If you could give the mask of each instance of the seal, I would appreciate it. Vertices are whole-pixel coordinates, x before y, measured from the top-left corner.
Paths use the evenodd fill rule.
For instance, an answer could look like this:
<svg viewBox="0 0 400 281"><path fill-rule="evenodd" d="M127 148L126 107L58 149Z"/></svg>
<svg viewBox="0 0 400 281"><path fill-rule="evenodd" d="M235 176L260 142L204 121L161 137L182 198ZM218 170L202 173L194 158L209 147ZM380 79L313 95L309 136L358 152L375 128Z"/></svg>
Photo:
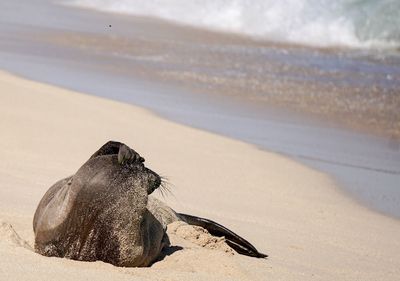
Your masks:
<svg viewBox="0 0 400 281"><path fill-rule="evenodd" d="M63 257L76 260L89 261L100 260L117 266L130 267L149 266L159 258L163 249L170 245L166 230L167 225L175 221L181 221L206 228L210 234L217 236L225 236L227 244L239 253L256 257L267 257L260 253L247 241L218 223L206 219L184 214L177 213L165 204L149 195L161 185L163 179L156 173L144 166L144 159L134 150L121 142L109 141L91 156L74 175L58 181L45 193L38 206L33 219L33 228L35 236L34 248L37 253L47 256Z"/></svg>

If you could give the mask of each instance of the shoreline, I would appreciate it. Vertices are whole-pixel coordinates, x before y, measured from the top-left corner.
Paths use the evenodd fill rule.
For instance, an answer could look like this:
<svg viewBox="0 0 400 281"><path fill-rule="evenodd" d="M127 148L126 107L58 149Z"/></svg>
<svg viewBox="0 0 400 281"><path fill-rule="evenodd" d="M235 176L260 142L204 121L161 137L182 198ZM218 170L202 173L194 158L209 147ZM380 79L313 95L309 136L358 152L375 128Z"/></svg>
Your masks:
<svg viewBox="0 0 400 281"><path fill-rule="evenodd" d="M400 116L397 110L400 105L398 90L400 86L400 52L369 49L333 48L312 47L288 43L282 43L257 40L251 37L228 33L207 30L175 23L162 19L101 11L93 9L43 0L40 6L53 12L62 14L61 20L51 18L48 23L39 21L37 28L18 27L15 31L18 36L32 37L27 42L52 51L63 50L81 58L87 56L102 56L122 67L115 67L112 71L120 71L120 75L133 76L165 83L200 94L217 95L221 98L234 99L238 102L247 103L256 108L260 105L272 108L279 108L312 119L318 119L332 126L374 136L386 138L398 146L400 145ZM136 67L127 69L122 60L132 60ZM63 17L78 14L75 23ZM87 26L83 25L82 19L87 16L90 22ZM107 22L115 22L111 29Z"/></svg>
<svg viewBox="0 0 400 281"><path fill-rule="evenodd" d="M230 139L253 147L261 151L269 153L273 153L288 159L315 171L324 174L332 179L334 190L361 207L390 219L400 222L400 216L394 215L382 210L378 209L374 206L350 191L344 182L342 183L328 172L324 172L322 171L312 163L313 161L324 162L324 160L318 159L313 159L309 162L305 161L308 157L299 155L289 154L288 153L275 150L270 150L265 146L233 136L212 130L204 129L204 127L185 122L174 116L169 116L156 111L146 106L140 106L135 104L128 100L111 98L106 96L98 95L91 93L85 93L84 95L107 100L113 102L122 103L128 106L138 107L162 119L198 130L204 131L221 137ZM287 121L296 122L300 119L300 123L319 127L327 124L317 120L304 118L304 116L297 116L300 118L296 121L293 119L286 119L281 112L276 112L272 109L273 114L269 117L276 118L275 122ZM42 81L32 80L29 78L12 73L8 74L18 77L22 79L42 84ZM57 84L48 83L43 84L58 88ZM63 89L67 91L76 92L74 89L61 87ZM328 128L335 130L337 129L341 131L344 128L337 128L334 126ZM343 165L340 163L332 162L333 165ZM385 140L384 138L373 136L381 140ZM149 89L147 84L144 85L145 89ZM152 90L159 90L156 88L149 88ZM371 170L367 166L365 170ZM288 112L287 114L293 114L293 112ZM5 71L0 69L0 73ZM386 172L388 171L382 170L381 172ZM362 133L359 137L363 137ZM296 115L292 115L293 118ZM355 168L359 168L356 165ZM198 211L202 211L200 208ZM399 173L394 173L396 175Z"/></svg>
<svg viewBox="0 0 400 281"><path fill-rule="evenodd" d="M232 56L234 61L248 53L260 52L268 60L272 60L271 68L282 60L289 60L301 65L304 58L319 64L324 57L315 56L309 49L304 56L302 49L264 46L258 50L254 48L254 43L232 36L196 31L190 28L178 28L145 19L126 17L55 6L44 1L39 12L48 11L58 17L35 22L39 26L14 26L9 39L3 41L3 60L0 56L0 66L14 73L39 81L145 107L170 120L254 144L263 149L277 152L334 176L352 197L358 198L366 205L400 218L400 193L397 188L400 170L399 150L391 147L386 140L333 127L326 127L322 121L318 124L303 121L294 114L288 119L276 108L272 110L263 106L257 109L242 97L230 96L224 97L213 95L212 89L205 91L189 77L180 88L169 80L158 80L154 76L154 67L179 74L182 59L194 53L200 58L215 55L214 59L204 60L206 72L210 71L207 64ZM115 23L112 33L102 23L111 21ZM198 58L195 56L195 63L190 71L204 71L198 68ZM127 48L135 52L128 57L121 56ZM208 74L217 79L223 68ZM66 39L74 39L75 46L65 45ZM156 55L165 47L166 58ZM2 25L6 39L9 24ZM239 44L249 45L250 49L241 49ZM376 173L371 171L389 171L394 173ZM65 34L69 35L62 42L54 39L62 39ZM175 53L171 52L171 47L178 46ZM137 73L141 71L150 71L141 76ZM188 54L180 58L181 50L184 54L189 50ZM199 35L195 42L187 42ZM121 46L115 55L115 46ZM177 45L171 44L171 40L176 40ZM203 39L208 45L200 45ZM284 75L277 81L286 79ZM104 48L110 52L104 54ZM332 49L327 54L332 55Z"/></svg>
<svg viewBox="0 0 400 281"><path fill-rule="evenodd" d="M11 280L20 280L29 276L30 280L42 280L56 277L61 280L81 280L85 277L106 280L112 276L116 280L178 280L190 278L198 280L264 280L266 276L270 279L301 280L319 279L330 280L374 280L378 279L395 280L400 273L400 242L396 239L400 234L400 222L366 209L338 191L329 177L277 154L259 150L252 145L168 121L136 106L78 93L0 72L2 129L1 150L3 160L0 166L1 196L0 220L4 222L0 227L1 274ZM20 246L11 238L7 222L11 224L22 241L32 242L31 221L36 204L51 183L76 170L95 149L110 138L121 140L131 145L145 157L149 167L169 177L173 184L174 196L165 200L175 209L216 220L241 234L271 256L268 260L261 260L238 256L231 256L202 249L185 248L147 269L130 269L116 268L103 263L85 263L42 257ZM67 267L68 274L62 274Z"/></svg>
<svg viewBox="0 0 400 281"><path fill-rule="evenodd" d="M170 34L172 29L180 35L171 37L181 42L175 45L165 40L166 56L171 56L169 48L192 42L212 48L208 53L200 48L187 55L184 48L181 60L193 60L191 68L187 67L183 70L166 70L154 63L153 56L161 58L156 41L148 38L139 37L137 42L132 42L119 33L114 34L111 28L103 34L84 33L80 35L75 31L71 33L41 35L50 45L55 43L67 48L95 49L105 55L109 52L113 52L113 56L128 59L147 61L147 66L141 65L135 75L145 79L158 79L201 94L205 92L228 99L232 98L244 103L248 103L255 108L260 105L291 112L307 119L319 119L329 125L364 134L385 138L400 146L400 116L396 110L400 105L400 99L397 94L400 87L400 49L377 49L341 47L327 47L309 46L293 43L261 40L246 35L206 29L178 23L165 19L100 10L72 4L64 4L67 8L101 14L105 17L116 18L120 17L139 25L151 25L153 32ZM209 68L221 69L221 71L239 71L235 65L256 64L260 69L256 71L245 67L244 71L249 77L221 75L216 80L213 71L198 71L206 60ZM381 110L371 107L365 95L376 103L386 110ZM256 61L268 59L271 66L264 69ZM282 75L286 83L274 82L277 74ZM221 50L225 47L236 55L226 54ZM307 67L303 60L308 60L316 67ZM181 63L177 58L168 62L173 65ZM269 74L259 78L257 72L266 72ZM375 75L371 82L370 71ZM216 63L210 63L214 59L221 60ZM241 55L242 48L248 48ZM247 59L246 55L251 55L252 59ZM164 31L156 31L158 27ZM226 62L233 59L231 64ZM379 96L384 92L384 97Z"/></svg>

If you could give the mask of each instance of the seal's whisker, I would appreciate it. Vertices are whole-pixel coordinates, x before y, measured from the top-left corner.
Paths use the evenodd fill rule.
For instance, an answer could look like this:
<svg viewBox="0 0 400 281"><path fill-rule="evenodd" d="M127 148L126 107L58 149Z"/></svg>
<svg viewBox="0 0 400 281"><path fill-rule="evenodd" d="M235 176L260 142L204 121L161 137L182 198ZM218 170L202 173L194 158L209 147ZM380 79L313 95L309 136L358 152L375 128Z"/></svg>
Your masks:
<svg viewBox="0 0 400 281"><path fill-rule="evenodd" d="M164 176L160 176L162 182L167 182L168 184L169 180L168 178Z"/></svg>
<svg viewBox="0 0 400 281"><path fill-rule="evenodd" d="M167 194L168 195L172 195L172 193L170 187L168 186L172 185L169 183L167 178L163 176L160 176L161 180L161 183L158 189L156 189L160 192L161 196L165 198Z"/></svg>
<svg viewBox="0 0 400 281"><path fill-rule="evenodd" d="M160 176L161 180L161 184L164 185L171 185L171 183L170 183L168 178L164 176Z"/></svg>
<svg viewBox="0 0 400 281"><path fill-rule="evenodd" d="M163 193L163 188L159 188L157 189L159 193L160 193L163 198L165 198L164 191ZM160 187L161 187L161 186L160 185Z"/></svg>
<svg viewBox="0 0 400 281"><path fill-rule="evenodd" d="M160 186L165 190L169 192L171 192L170 187L169 188L170 183L163 181L165 182L162 182Z"/></svg>
<svg viewBox="0 0 400 281"><path fill-rule="evenodd" d="M159 192L164 199L166 196L166 190L163 184L162 183L158 189Z"/></svg>

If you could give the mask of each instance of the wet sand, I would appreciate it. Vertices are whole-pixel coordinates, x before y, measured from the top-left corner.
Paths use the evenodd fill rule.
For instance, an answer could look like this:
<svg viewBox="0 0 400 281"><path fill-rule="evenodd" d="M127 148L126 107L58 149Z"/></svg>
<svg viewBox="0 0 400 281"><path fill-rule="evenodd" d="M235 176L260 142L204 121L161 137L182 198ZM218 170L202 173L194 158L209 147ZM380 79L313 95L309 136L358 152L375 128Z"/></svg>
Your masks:
<svg viewBox="0 0 400 281"><path fill-rule="evenodd" d="M126 34L127 26L116 24L104 27L104 33L70 32L37 34L39 40L70 49L78 49L83 53L91 52L117 60L130 60L136 67L115 67L119 71L176 84L181 87L185 86L191 91L203 92L257 105L288 109L358 131L380 135L400 140L400 93L400 53L395 50L372 51L337 48L322 49L257 41L250 38L221 33L216 33L172 24L164 21L146 18L124 16L127 20L124 24L136 25L131 34ZM148 31L144 36L143 29Z"/></svg>
<svg viewBox="0 0 400 281"><path fill-rule="evenodd" d="M153 19L108 14L60 6L44 0L35 0L20 4L10 1L2 1L0 33L0 67L29 78L96 95L131 103L148 108L169 119L255 144L261 148L283 154L333 176L345 191L358 201L381 212L400 218L400 156L399 143L396 139L399 122L398 112L399 67L397 54L333 49L315 49L253 41L239 36L214 33L173 25ZM357 128L348 131L342 127Z"/></svg>
<svg viewBox="0 0 400 281"><path fill-rule="evenodd" d="M261 148L285 155L333 176L339 185L356 200L376 210L395 217L400 217L400 152L397 138L398 124L399 57L395 53L328 49L315 49L253 41L243 37L225 34L213 33L175 25L152 19L117 15L59 6L45 0L35 0L20 4L10 1L1 2L0 49L0 67L29 78L92 94L139 105L175 121L255 144Z"/></svg>
<svg viewBox="0 0 400 281"><path fill-rule="evenodd" d="M284 45L275 45L216 34L209 35L199 30L192 31L201 39L197 41L185 34L179 36L181 42L156 39L146 37L133 40L113 35L113 30L119 26L110 28L108 35L98 35L70 33L45 34L43 40L69 49L76 48L84 53L93 52L118 60L129 60L137 67L124 69L118 66L117 71L145 78L168 82L200 93L205 92L262 107L270 107L287 109L350 129L400 140L400 90L400 57L397 53L380 58L381 54L337 49L333 50L323 50Z"/></svg>
<svg viewBox="0 0 400 281"><path fill-rule="evenodd" d="M80 60L102 60L104 70L119 75L169 83L194 92L220 96L242 103L249 103L253 106L268 107L287 109L353 130L380 135L396 140L400 140L400 55L397 50L382 51L339 49L321 49L256 41L249 38L228 34L211 32L172 24L164 21L146 18L96 12L77 8L57 6L49 4L44 0L35 0L41 9L35 8L43 14L43 18L31 16L24 20L10 20L15 22L6 33L27 43L30 48L37 46L36 52L27 49L23 52L36 54L41 52L51 56L60 55L66 58L73 56ZM5 39L3 50L16 47ZM50 13L61 17L48 17Z"/></svg>

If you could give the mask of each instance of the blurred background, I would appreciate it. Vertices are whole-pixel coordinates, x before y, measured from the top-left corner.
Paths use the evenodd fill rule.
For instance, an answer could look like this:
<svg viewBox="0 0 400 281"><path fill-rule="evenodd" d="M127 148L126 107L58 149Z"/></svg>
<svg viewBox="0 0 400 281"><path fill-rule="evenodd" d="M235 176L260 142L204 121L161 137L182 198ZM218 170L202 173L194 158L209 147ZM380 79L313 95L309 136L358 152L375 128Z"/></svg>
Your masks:
<svg viewBox="0 0 400 281"><path fill-rule="evenodd" d="M220 0L214 1L153 0L147 1L121 0L88 0L68 1L34 0L1 0L0 5L0 68L23 77L145 107L168 119L254 144L260 148L285 155L332 176L345 192L364 205L400 219L400 3L396 0L371 1L367 0L291 0L273 1Z"/></svg>

